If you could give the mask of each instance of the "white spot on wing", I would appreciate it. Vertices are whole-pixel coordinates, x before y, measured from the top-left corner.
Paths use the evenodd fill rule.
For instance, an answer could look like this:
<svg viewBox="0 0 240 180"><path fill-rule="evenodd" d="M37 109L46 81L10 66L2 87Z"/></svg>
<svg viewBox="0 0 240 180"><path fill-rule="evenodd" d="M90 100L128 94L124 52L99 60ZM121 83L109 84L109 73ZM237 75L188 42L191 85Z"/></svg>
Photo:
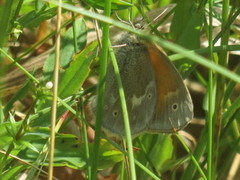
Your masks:
<svg viewBox="0 0 240 180"><path fill-rule="evenodd" d="M132 105L132 109L136 106L138 106L142 104L143 103L145 102L141 102L146 98L144 97L150 95L148 94L147 93L149 88L153 88L155 82L154 81L150 81L152 82L149 82L146 88L145 93L146 94L141 95L143 96L138 97L134 94L132 98L131 99Z"/></svg>
<svg viewBox="0 0 240 180"><path fill-rule="evenodd" d="M178 128L181 127L180 119L177 119L178 124Z"/></svg>
<svg viewBox="0 0 240 180"><path fill-rule="evenodd" d="M116 100L116 98L112 95L111 94L110 98L109 102L110 100L110 104L114 104Z"/></svg>
<svg viewBox="0 0 240 180"><path fill-rule="evenodd" d="M133 107L141 105L142 102L145 96L145 95L138 97L135 96L137 95L133 95L132 99L131 100L132 104L132 108L135 108Z"/></svg>

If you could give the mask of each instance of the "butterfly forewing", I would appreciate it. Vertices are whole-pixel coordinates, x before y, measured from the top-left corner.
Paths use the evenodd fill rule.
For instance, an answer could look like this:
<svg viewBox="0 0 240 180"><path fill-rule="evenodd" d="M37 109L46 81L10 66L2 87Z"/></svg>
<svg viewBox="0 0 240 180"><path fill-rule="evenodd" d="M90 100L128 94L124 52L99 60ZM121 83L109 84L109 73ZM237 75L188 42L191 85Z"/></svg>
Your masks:
<svg viewBox="0 0 240 180"><path fill-rule="evenodd" d="M131 131L132 135L136 135L142 133L149 122L153 117L155 109L157 97L156 92L156 83L154 75L153 69L150 62L147 48L144 44L139 41L135 35L131 35L127 33L122 33L118 40L113 43L115 45L114 50L115 54L118 64L125 95L127 106L130 123ZM125 136L125 134L121 104L119 97L118 87L116 79L111 61L110 62L107 70L106 81L105 102L104 111L103 128L113 133L121 136Z"/></svg>

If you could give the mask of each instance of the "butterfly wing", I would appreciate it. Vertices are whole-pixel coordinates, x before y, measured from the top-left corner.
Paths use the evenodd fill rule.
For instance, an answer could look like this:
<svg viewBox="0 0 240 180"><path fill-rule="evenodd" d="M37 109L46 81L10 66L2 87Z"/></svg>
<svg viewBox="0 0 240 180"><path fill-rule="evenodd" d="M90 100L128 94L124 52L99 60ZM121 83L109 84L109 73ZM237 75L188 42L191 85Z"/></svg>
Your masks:
<svg viewBox="0 0 240 180"><path fill-rule="evenodd" d="M131 131L132 135L135 136L143 131L146 127L149 122L153 117L155 109L157 96L156 91L156 86L153 69L149 60L149 57L147 47L139 41L135 35L131 35L127 33L120 33L116 39L119 39L112 44L117 45L121 45L121 47L115 47L114 49L120 71L120 75L122 82L125 94L126 102L129 116ZM104 113L103 128L111 133L116 134L121 136L125 136L125 132L124 127L122 110L118 90L118 88L112 64L111 65L111 61L108 66L106 78L106 83Z"/></svg>
<svg viewBox="0 0 240 180"><path fill-rule="evenodd" d="M155 73L157 90L157 104L156 104L154 117L148 124L146 131L153 132L173 132L182 128L186 126L193 117L193 107L191 98L189 92L184 84L180 74L178 72L167 56L154 46L148 46L148 49L150 56L151 63Z"/></svg>

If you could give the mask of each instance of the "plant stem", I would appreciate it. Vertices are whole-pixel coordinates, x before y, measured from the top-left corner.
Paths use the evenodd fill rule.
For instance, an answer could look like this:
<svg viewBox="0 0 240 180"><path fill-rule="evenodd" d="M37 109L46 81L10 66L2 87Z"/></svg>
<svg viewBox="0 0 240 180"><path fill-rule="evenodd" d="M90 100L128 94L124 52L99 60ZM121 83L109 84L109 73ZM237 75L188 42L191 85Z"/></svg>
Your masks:
<svg viewBox="0 0 240 180"><path fill-rule="evenodd" d="M213 147L214 151L213 158L213 172L212 176L215 180L216 177L218 161L219 149L219 139L221 130L221 126L223 107L223 103L225 88L225 77L217 73L216 78L216 100L215 105L214 124L214 136L213 143L214 141ZM222 29L224 28L228 21L229 17L229 0L225 0L224 2L223 0L222 20ZM226 67L227 65L228 59L228 55L227 51L223 51L219 53L219 65ZM223 46L228 44L229 34L229 29L223 33L221 40L221 45Z"/></svg>

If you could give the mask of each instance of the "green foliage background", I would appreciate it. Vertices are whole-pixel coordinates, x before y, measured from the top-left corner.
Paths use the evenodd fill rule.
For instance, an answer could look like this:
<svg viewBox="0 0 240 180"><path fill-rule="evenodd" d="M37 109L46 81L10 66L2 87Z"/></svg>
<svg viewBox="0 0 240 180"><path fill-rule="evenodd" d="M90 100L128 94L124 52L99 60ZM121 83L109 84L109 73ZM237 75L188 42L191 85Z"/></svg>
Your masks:
<svg viewBox="0 0 240 180"><path fill-rule="evenodd" d="M134 153L136 168L135 172L137 179L228 179L233 163L239 156L239 134L240 100L238 86L240 82L240 73L239 63L233 63L234 59L239 60L239 54L233 55L229 53L239 50L239 19L240 7L239 1L183 0L178 1L164 0L135 0L131 1L112 0L111 17L113 21L101 15L101 11L105 6L105 2L93 0L75 1L65 0L63 15L67 17L62 21L62 32L60 60L61 68L60 75L58 117L54 166L60 167L66 166L85 173L86 178L93 177L91 166L93 154L95 150L94 144L87 139L85 114L84 107L91 95L96 93L96 86L85 88L83 84L87 78L98 75L99 69L99 41L88 42L88 35L95 29L88 25L98 21L100 30L104 24L109 23L120 28L125 31L130 31L162 46L164 50L168 53L178 69L184 77L204 88L205 92L194 99L195 109L195 120L202 119L203 124L195 123L190 124L186 131L190 135L174 134L144 134L133 140L133 144L138 150ZM36 58L34 54L36 49L45 43L50 44L50 50L53 46L55 32L53 28L40 40L33 43L24 42L24 37L35 33L42 23L48 21L50 25L54 24L57 8L56 1L24 0L1 0L0 5L0 72L1 78L0 85L0 179L18 179L23 173L27 173L27 179L32 179L47 175L43 166L48 166L49 141L52 92L45 85L48 81L52 81L54 50L49 54L39 76L37 64L33 64L30 70L25 68L24 64L28 57ZM122 147L103 135L99 147L99 160L95 172L109 168L123 179L128 178L124 156L125 154ZM171 7L172 3L176 5L156 24L149 19L153 26L151 27L154 35L146 34L122 23L125 21L132 23L137 16L147 17L148 12L161 8ZM7 80L14 68L25 75L24 82L17 86L12 87L15 92L11 94L7 87ZM164 32L158 32L154 26L165 26L169 23L168 30ZM236 180L240 175L239 166L233 175ZM77 132L69 131L70 126L77 126ZM209 46L204 48L201 43L208 42ZM230 39L234 39L234 43L229 46ZM212 19L217 20L217 25L213 24ZM191 141L188 137L192 137L196 141ZM28 100L31 102L26 104L24 100ZM198 114L198 109L204 113ZM200 64L204 72L199 68Z"/></svg>

